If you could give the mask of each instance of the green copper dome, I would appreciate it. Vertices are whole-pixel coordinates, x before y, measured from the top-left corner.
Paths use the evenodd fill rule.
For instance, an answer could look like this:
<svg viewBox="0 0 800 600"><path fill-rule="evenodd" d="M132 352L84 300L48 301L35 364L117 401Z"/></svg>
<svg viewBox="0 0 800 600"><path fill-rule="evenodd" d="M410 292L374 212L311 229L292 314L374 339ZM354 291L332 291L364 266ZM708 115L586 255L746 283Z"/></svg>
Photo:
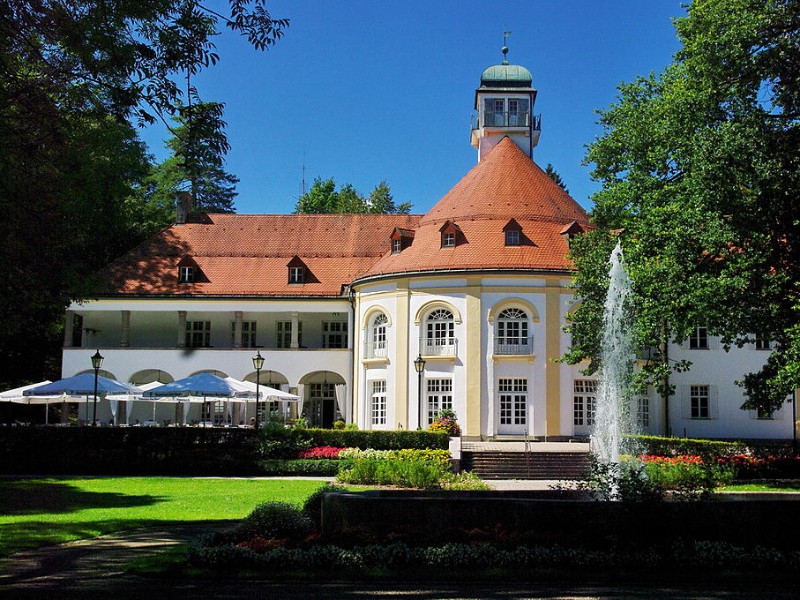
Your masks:
<svg viewBox="0 0 800 600"><path fill-rule="evenodd" d="M481 77L481 87L531 87L532 83L532 75L526 68L518 65L511 65L504 61L504 64L491 66L485 69Z"/></svg>

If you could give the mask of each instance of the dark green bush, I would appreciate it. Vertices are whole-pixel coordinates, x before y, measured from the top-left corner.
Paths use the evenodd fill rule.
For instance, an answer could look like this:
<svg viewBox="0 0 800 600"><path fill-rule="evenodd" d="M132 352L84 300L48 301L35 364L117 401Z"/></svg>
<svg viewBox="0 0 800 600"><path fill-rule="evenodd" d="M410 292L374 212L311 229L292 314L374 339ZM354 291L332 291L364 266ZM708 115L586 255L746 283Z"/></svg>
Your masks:
<svg viewBox="0 0 800 600"><path fill-rule="evenodd" d="M641 453L669 457L683 455L699 456L706 460L711 460L722 457L743 453L747 451L747 445L741 442L731 442L711 440L669 437L648 436L630 436L641 448Z"/></svg>
<svg viewBox="0 0 800 600"><path fill-rule="evenodd" d="M258 469L260 474L273 476L282 475L293 475L298 476L302 475L315 476L336 476L344 462L336 459L265 459L258 462Z"/></svg>
<svg viewBox="0 0 800 600"><path fill-rule="evenodd" d="M282 420L270 418L259 432L258 440L260 457L271 459L288 459L295 458L299 452L311 446L306 434L306 430L287 428Z"/></svg>
<svg viewBox="0 0 800 600"><path fill-rule="evenodd" d="M234 532L234 537L240 541L256 538L273 539L301 540L311 531L311 522L307 514L297 507L291 504L282 502L264 502L256 507L239 525Z"/></svg>
<svg viewBox="0 0 800 600"><path fill-rule="evenodd" d="M303 512L309 517L315 530L317 531L321 530L322 504L323 498L326 493L339 493L348 491L345 487L331 484L325 484L307 498L302 508Z"/></svg>
<svg viewBox="0 0 800 600"><path fill-rule="evenodd" d="M400 430L392 431L337 430L319 429L307 429L302 432L308 437L309 447L324 446L331 446L344 448L353 447L364 449L370 448L378 450L417 449L448 449L448 435L440 432Z"/></svg>

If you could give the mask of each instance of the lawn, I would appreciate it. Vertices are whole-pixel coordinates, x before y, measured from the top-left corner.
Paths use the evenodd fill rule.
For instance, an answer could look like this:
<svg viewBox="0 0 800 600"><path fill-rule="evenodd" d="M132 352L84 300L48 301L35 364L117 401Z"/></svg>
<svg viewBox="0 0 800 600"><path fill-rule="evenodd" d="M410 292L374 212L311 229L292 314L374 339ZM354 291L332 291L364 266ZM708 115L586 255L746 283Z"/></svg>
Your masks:
<svg viewBox="0 0 800 600"><path fill-rule="evenodd" d="M727 492L800 492L800 480L776 480L772 481L764 481L756 483L743 483L735 484L718 488L714 491Z"/></svg>
<svg viewBox="0 0 800 600"><path fill-rule="evenodd" d="M318 481L203 478L100 477L96 478L55 478L0 481L0 556L34 547L91 537L112 532L168 522L216 521L242 519L260 502L276 500L300 504L323 483Z"/></svg>

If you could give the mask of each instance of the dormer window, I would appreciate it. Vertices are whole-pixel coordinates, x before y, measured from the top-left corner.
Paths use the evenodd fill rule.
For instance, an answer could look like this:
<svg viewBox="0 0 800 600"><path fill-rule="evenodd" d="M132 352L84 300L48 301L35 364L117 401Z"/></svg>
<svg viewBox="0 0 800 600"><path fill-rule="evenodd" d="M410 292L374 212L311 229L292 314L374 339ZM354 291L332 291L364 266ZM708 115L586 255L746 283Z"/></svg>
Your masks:
<svg viewBox="0 0 800 600"><path fill-rule="evenodd" d="M300 266L289 266L289 275L288 284L303 284L305 280L305 271L304 267Z"/></svg>
<svg viewBox="0 0 800 600"><path fill-rule="evenodd" d="M390 236L391 252L395 254L399 253L406 248L410 247L413 241L415 232L414 230L396 227L392 232Z"/></svg>
<svg viewBox="0 0 800 600"><path fill-rule="evenodd" d="M193 266L179 266L179 272L178 283L195 283L195 270Z"/></svg>
<svg viewBox="0 0 800 600"><path fill-rule="evenodd" d="M573 239L578 235L583 234L585 230L583 228L577 221L573 221L573 222L563 228L560 233L567 243L568 247L571 247Z"/></svg>
<svg viewBox="0 0 800 600"><path fill-rule="evenodd" d="M520 246L520 230L507 230L505 233L505 246Z"/></svg>
<svg viewBox="0 0 800 600"><path fill-rule="evenodd" d="M441 235L441 248L453 248L460 244L465 242L465 240L458 225L450 220L446 220L439 230Z"/></svg>

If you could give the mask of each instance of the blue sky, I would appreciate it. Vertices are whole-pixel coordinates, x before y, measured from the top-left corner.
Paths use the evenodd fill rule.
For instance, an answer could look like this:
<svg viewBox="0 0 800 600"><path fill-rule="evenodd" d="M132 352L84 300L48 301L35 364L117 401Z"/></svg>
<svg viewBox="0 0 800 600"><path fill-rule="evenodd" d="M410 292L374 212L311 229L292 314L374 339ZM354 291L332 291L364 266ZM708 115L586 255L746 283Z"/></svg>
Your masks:
<svg viewBox="0 0 800 600"><path fill-rule="evenodd" d="M215 39L222 60L200 76L196 82L204 99L224 102L230 149L226 169L240 178L236 206L238 213L291 213L300 193L304 163L307 187L315 177L334 178L338 184L351 183L365 195L382 180L388 181L396 202L412 202L412 212L426 212L476 164L477 156L468 139L475 92L483 69L501 61L502 32L509 29L509 61L530 69L538 96L534 111L542 115L542 136L533 158L542 167L551 162L567 184L572 196L586 208L598 186L589 179L590 167L581 165L587 144L600 134L596 112L615 101L618 84L666 67L679 47L671 19L685 14L681 0L512 0L496 3L467 0L273 0L267 4L273 16L292 19L284 38L268 52L258 52L229 32ZM163 130L151 129L142 134L157 158L164 159Z"/></svg>

